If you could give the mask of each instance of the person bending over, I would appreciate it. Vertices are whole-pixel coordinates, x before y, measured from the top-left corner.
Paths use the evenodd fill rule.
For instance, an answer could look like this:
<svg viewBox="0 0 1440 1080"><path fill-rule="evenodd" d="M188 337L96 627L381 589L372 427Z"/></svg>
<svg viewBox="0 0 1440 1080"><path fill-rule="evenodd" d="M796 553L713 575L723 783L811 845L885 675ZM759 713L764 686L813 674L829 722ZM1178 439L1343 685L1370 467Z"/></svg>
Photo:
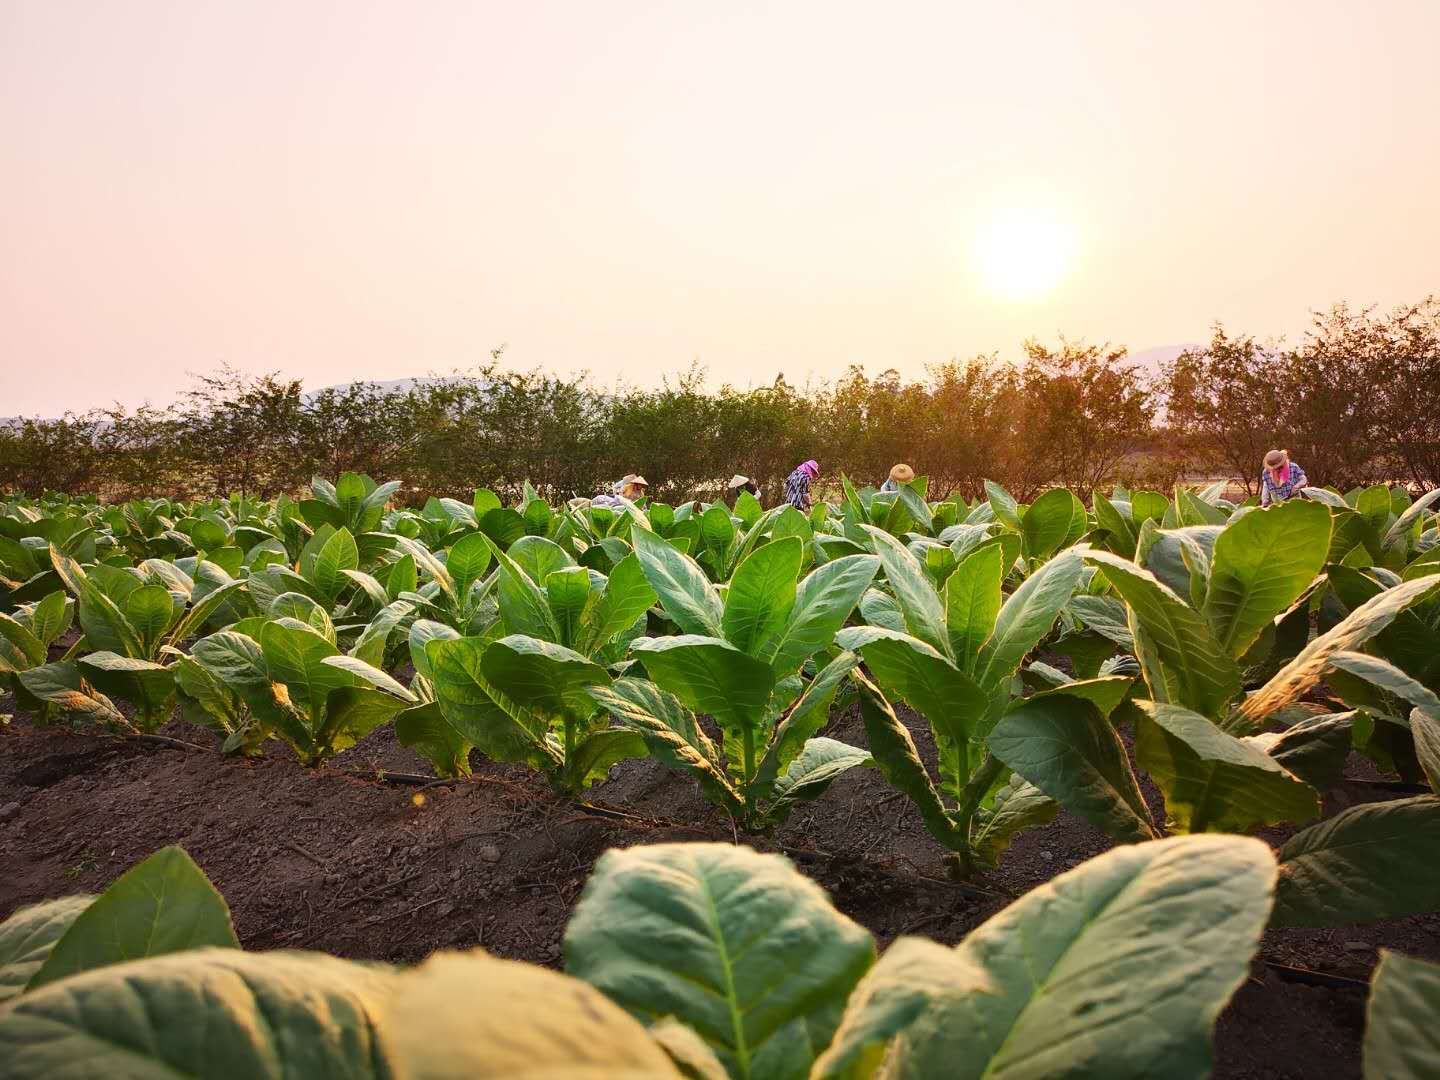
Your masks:
<svg viewBox="0 0 1440 1080"><path fill-rule="evenodd" d="M1290 460L1288 450L1271 450L1265 455L1261 479L1261 507L1281 502L1301 493L1302 489L1310 484L1302 467Z"/></svg>

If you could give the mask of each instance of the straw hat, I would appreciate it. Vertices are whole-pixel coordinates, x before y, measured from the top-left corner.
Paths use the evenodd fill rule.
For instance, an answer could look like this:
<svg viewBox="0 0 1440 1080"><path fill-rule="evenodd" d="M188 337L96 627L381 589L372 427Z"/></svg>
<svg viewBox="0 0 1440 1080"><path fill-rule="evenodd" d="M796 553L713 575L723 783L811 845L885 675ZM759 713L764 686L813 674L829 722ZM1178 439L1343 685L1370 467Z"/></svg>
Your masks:
<svg viewBox="0 0 1440 1080"><path fill-rule="evenodd" d="M728 488L734 490L743 487L751 482L749 478L740 474L734 474L728 484Z"/></svg>
<svg viewBox="0 0 1440 1080"><path fill-rule="evenodd" d="M910 465L901 463L893 466L889 475L890 479L901 484L908 483L914 479L915 474Z"/></svg>
<svg viewBox="0 0 1440 1080"><path fill-rule="evenodd" d="M634 485L642 487L649 487L648 483L643 476L636 474L627 474L620 483L624 486Z"/></svg>
<svg viewBox="0 0 1440 1080"><path fill-rule="evenodd" d="M1271 449L1265 456L1264 463L1268 468L1278 468L1288 461L1288 450Z"/></svg>

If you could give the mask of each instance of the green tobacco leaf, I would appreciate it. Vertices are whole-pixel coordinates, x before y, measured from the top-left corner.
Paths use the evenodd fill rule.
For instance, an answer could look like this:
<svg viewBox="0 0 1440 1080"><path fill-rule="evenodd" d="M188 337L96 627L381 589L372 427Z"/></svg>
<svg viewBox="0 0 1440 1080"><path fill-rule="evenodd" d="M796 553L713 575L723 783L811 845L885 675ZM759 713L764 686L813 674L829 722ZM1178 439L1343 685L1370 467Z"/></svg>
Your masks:
<svg viewBox="0 0 1440 1080"><path fill-rule="evenodd" d="M1283 926L1329 927L1376 921L1434 910L1440 891L1440 797L1420 796L1415 798L1353 806L1294 835L1279 852L1280 876L1276 894L1275 924Z"/></svg>
<svg viewBox="0 0 1440 1080"><path fill-rule="evenodd" d="M1137 526L1114 503L1096 490L1092 495L1092 504L1099 526L1110 535L1110 548L1123 557L1133 559L1135 555L1138 538Z"/></svg>
<svg viewBox="0 0 1440 1080"><path fill-rule="evenodd" d="M1046 635L1077 586L1084 568L1078 552L1067 550L1043 565L1006 599L997 617L991 637L982 649L976 669L979 683L988 688L998 687L1015 672L1024 658Z"/></svg>
<svg viewBox="0 0 1440 1080"><path fill-rule="evenodd" d="M1261 689L1248 697L1238 713L1237 723L1257 727L1265 717L1294 701L1318 681L1336 653L1352 650L1363 644L1393 622L1400 613L1430 596L1440 587L1440 574L1415 579L1386 590L1353 611L1334 628L1314 640Z"/></svg>
<svg viewBox="0 0 1440 1080"><path fill-rule="evenodd" d="M1117 1080L1197 1080L1209 1076L1212 1063L1211 1032L1216 1017L1247 974L1269 911L1276 868L1267 846L1255 839L1216 836L1175 838L1114 849L1044 884L981 925L953 950L922 939L903 938L890 948L852 995L839 1032L812 1074L817 1078L867 1077L884 1060L887 1076L950 1078L1088 1076Z"/></svg>
<svg viewBox="0 0 1440 1080"><path fill-rule="evenodd" d="M483 534L471 533L457 541L449 550L446 557L445 565L454 583L456 594L462 597L468 595L471 586L484 575L491 561L491 550Z"/></svg>
<svg viewBox="0 0 1440 1080"><path fill-rule="evenodd" d="M598 598L595 592L590 569L574 566L552 571L544 580L544 592L559 634L558 643L567 647L574 647L581 632L581 625L587 611Z"/></svg>
<svg viewBox="0 0 1440 1080"><path fill-rule="evenodd" d="M1364 1080L1427 1080L1440 1074L1440 1026L1434 1021L1440 1013L1440 965L1383 949L1372 979L1368 1003L1363 1050Z"/></svg>
<svg viewBox="0 0 1440 1080"><path fill-rule="evenodd" d="M802 1078L830 1040L848 994L875 959L871 935L832 907L822 890L780 856L760 854L742 845L689 843L611 850L598 861L565 934L566 968L646 1023L673 1015L700 1035L736 1078Z"/></svg>
<svg viewBox="0 0 1440 1080"><path fill-rule="evenodd" d="M1061 805L1018 774L1013 774L1007 783L995 792L993 808L985 814L973 836L972 845L976 862L991 868L997 867L1000 858L1018 833L1026 829L1047 824L1054 819Z"/></svg>
<svg viewBox="0 0 1440 1080"><path fill-rule="evenodd" d="M426 644L425 649L437 700L447 721L468 740L493 760L524 763L543 771L553 771L562 764L560 753L545 740L548 726L544 719L515 703L490 683L483 671L483 657L489 643L484 638L433 638Z"/></svg>
<svg viewBox="0 0 1440 1080"><path fill-rule="evenodd" d="M327 696L334 689L356 685L356 678L346 671L327 665L323 660L340 655L335 646L302 624L288 618L266 623L260 633L260 646L271 678L285 685L294 704L316 716Z"/></svg>
<svg viewBox="0 0 1440 1080"><path fill-rule="evenodd" d="M175 616L175 602L169 590L157 585L146 585L131 592L125 604L126 619L140 637L144 651L141 655L147 657L153 654L160 639L171 624Z"/></svg>
<svg viewBox="0 0 1440 1080"><path fill-rule="evenodd" d="M775 676L769 665L746 654L723 639L690 635L680 635L675 637L642 639L634 643L632 650L644 663L646 671L656 683L698 712L712 716L723 725L734 730L754 725L763 714L775 684Z"/></svg>
<svg viewBox="0 0 1440 1080"><path fill-rule="evenodd" d="M916 805L929 832L939 843L952 850L963 850L968 840L947 812L918 752L909 731L898 719L889 703L879 689L856 670L852 675L858 688L862 720L866 730L866 739L876 765L891 786L903 793Z"/></svg>
<svg viewBox="0 0 1440 1080"><path fill-rule="evenodd" d="M1242 740L1258 747L1289 771L1314 788L1323 791L1338 781L1352 746L1353 712L1312 716L1297 723L1282 733L1268 733L1247 737Z"/></svg>
<svg viewBox="0 0 1440 1080"><path fill-rule="evenodd" d="M1413 502L1394 522L1383 537L1382 545L1388 547L1394 544L1406 535L1426 511L1440 501L1440 489L1435 489Z"/></svg>
<svg viewBox="0 0 1440 1080"><path fill-rule="evenodd" d="M697 723L693 714L675 697L648 680L621 678L608 687L590 687L591 696L621 725L640 734L651 755L669 768L688 773L697 779L708 799L735 817L745 814L744 800L732 785L714 745Z"/></svg>
<svg viewBox="0 0 1440 1080"><path fill-rule="evenodd" d="M1154 702L1137 702L1144 718L1137 724L1136 759L1164 793L1172 831L1197 833L1211 831L1243 832L1259 824L1305 821L1318 815L1320 807L1317 793L1261 750L1225 732L1207 718L1182 707Z"/></svg>
<svg viewBox="0 0 1440 1080"><path fill-rule="evenodd" d="M594 1080L674 1080L681 1076L660 1046L639 1023L594 988L572 977L527 964L498 959L477 950L466 953L441 952L393 980L394 991L383 1014L381 1046L394 1065L378 1059L370 1070L338 1068L314 1075L412 1078L416 1080L501 1080L507 1078Z"/></svg>
<svg viewBox="0 0 1440 1080"><path fill-rule="evenodd" d="M998 541L992 541L966 555L946 581L943 593L948 640L956 665L968 674L974 674L982 647L994 631L1002 603L1001 585L1004 575L1002 548Z"/></svg>
<svg viewBox="0 0 1440 1080"><path fill-rule="evenodd" d="M795 605L796 581L801 569L802 549L800 539L788 537L757 548L739 564L730 582L726 596L722 623L725 637L739 649L753 656L765 658L767 646L778 640Z"/></svg>
<svg viewBox="0 0 1440 1080"><path fill-rule="evenodd" d="M482 667L485 678L512 700L545 716L580 723L594 711L594 702L588 692L589 687L608 684L611 680L605 670L574 651L552 643L521 635L511 635L494 642L485 652Z"/></svg>
<svg viewBox="0 0 1440 1080"><path fill-rule="evenodd" d="M873 555L852 555L841 557L814 569L798 585L795 604L783 631L771 647L767 646L760 658L768 659L778 678L794 672L813 654L830 645L878 571L880 560Z"/></svg>
<svg viewBox="0 0 1440 1080"><path fill-rule="evenodd" d="M921 564L904 545L881 529L869 525L863 526L884 569L887 581L903 616L909 633L940 653L948 656L950 647L946 623L946 615L940 597Z"/></svg>
<svg viewBox="0 0 1440 1080"><path fill-rule="evenodd" d="M105 693L130 701L149 717L166 710L174 693L174 674L170 667L144 660L120 656L109 652L95 652L83 657L78 661L84 677Z"/></svg>
<svg viewBox="0 0 1440 1080"><path fill-rule="evenodd" d="M1348 673L1400 698L1414 708L1422 710L1434 717L1440 717L1440 697L1406 673L1384 659L1357 652L1337 652L1330 657L1330 666Z"/></svg>
<svg viewBox="0 0 1440 1080"><path fill-rule="evenodd" d="M0 673L22 671L45 663L48 656L46 644L28 628L8 615L0 613Z"/></svg>
<svg viewBox="0 0 1440 1080"><path fill-rule="evenodd" d="M1220 647L1236 660L1246 653L1266 626L1298 599L1324 566L1331 530L1329 510L1317 503L1296 499L1266 509L1249 512L1233 520L1216 538L1203 612Z"/></svg>
<svg viewBox="0 0 1440 1080"><path fill-rule="evenodd" d="M395 718L395 730L397 741L403 746L415 749L430 762L439 777L470 776L468 754L472 744L446 721L438 702L426 702L400 712Z"/></svg>
<svg viewBox="0 0 1440 1080"><path fill-rule="evenodd" d="M975 681L924 642L913 637L876 627L850 627L837 634L837 645L862 655L871 673L888 696L902 699L926 717L937 733L961 748L979 732L979 727L989 705L989 697Z"/></svg>
<svg viewBox="0 0 1440 1080"><path fill-rule="evenodd" d="M1440 718L1435 714L1416 708L1410 713L1410 725L1414 741L1417 759L1432 789L1436 794L1440 794Z"/></svg>
<svg viewBox="0 0 1440 1080"><path fill-rule="evenodd" d="M1028 558L1048 559L1064 544L1069 534L1077 500L1067 489L1053 488L1040 495L1026 511L1020 523L1024 555Z"/></svg>
<svg viewBox="0 0 1440 1080"><path fill-rule="evenodd" d="M680 627L683 633L718 638L723 636L723 606L717 591L694 560L678 551L666 541L645 529L633 528L632 541L646 578L667 613Z"/></svg>
<svg viewBox="0 0 1440 1080"><path fill-rule="evenodd" d="M315 740L322 754L336 753L352 746L372 730L390 721L406 706L405 702L389 694L357 685L334 689L327 695L324 706L324 721Z"/></svg>
<svg viewBox="0 0 1440 1080"><path fill-rule="evenodd" d="M779 773L787 768L808 741L820 731L828 720L831 706L846 678L859 662L859 657L849 652L842 652L816 674L816 678L806 686L799 699L776 727L756 774L754 785L757 797L767 797L771 786Z"/></svg>
<svg viewBox="0 0 1440 1080"><path fill-rule="evenodd" d="M1094 702L1086 698L1053 692L1031 698L1008 711L987 739L989 750L1006 765L1063 806L1124 843L1152 839L1156 834L1120 737Z"/></svg>
<svg viewBox="0 0 1440 1080"><path fill-rule="evenodd" d="M225 900L182 848L166 846L119 877L72 922L28 984L26 991L109 964L209 946L239 948Z"/></svg>
<svg viewBox="0 0 1440 1080"><path fill-rule="evenodd" d="M621 728L604 728L591 732L582 738L574 748L566 765L561 784L568 791L577 792L606 778L611 768L623 760L647 756L647 744L641 733Z"/></svg>
<svg viewBox="0 0 1440 1080"><path fill-rule="evenodd" d="M0 1057L8 1080L41 1080L80 1075L137 1078L209 1077L279 1080L307 1075L380 1079L394 1075L377 1032L378 1010L389 990L391 975L375 966L351 963L318 954L246 953L230 947L175 954L89 971L24 995L0 1012Z"/></svg>
<svg viewBox="0 0 1440 1080"><path fill-rule="evenodd" d="M359 569L359 554L355 539L348 528L339 528L322 546L316 556L313 572L309 576L324 598L332 604L344 587L350 583L343 571Z"/></svg>
<svg viewBox="0 0 1440 1080"><path fill-rule="evenodd" d="M345 671L376 688L387 692L407 703L416 703L418 699L412 692L386 672L365 661L353 656L339 655L326 658L321 662Z"/></svg>
<svg viewBox="0 0 1440 1080"><path fill-rule="evenodd" d="M1000 485L987 479L984 483L989 503L995 517L1012 529L1018 532L1021 527L1016 500Z"/></svg>
<svg viewBox="0 0 1440 1080"><path fill-rule="evenodd" d="M852 768L873 763L869 751L833 739L818 737L807 740L800 753L790 763L786 770L774 783L771 794L773 802L766 814L772 820L781 820L796 802L812 800L823 794L840 775Z"/></svg>
<svg viewBox="0 0 1440 1080"><path fill-rule="evenodd" d="M498 574L497 595L499 610L505 629L512 634L521 634L553 642L559 640L561 632L544 589L521 567L496 545L492 550L500 566Z"/></svg>
<svg viewBox="0 0 1440 1080"><path fill-rule="evenodd" d="M657 595L648 583L638 557L632 552L616 563L607 579L605 588L598 601L585 615L574 648L589 656L629 628L657 602Z"/></svg>
<svg viewBox="0 0 1440 1080"><path fill-rule="evenodd" d="M58 706L65 712L82 717L90 722L102 725L128 726L128 721L107 696L90 686L83 678L77 663L69 661L59 661L32 668L18 673L17 678L28 693L41 700Z"/></svg>
<svg viewBox="0 0 1440 1080"><path fill-rule="evenodd" d="M0 925L0 1004L22 993L57 943L83 911L93 903L95 898L88 895L75 895L20 908Z"/></svg>
<svg viewBox="0 0 1440 1080"><path fill-rule="evenodd" d="M1240 673L1233 659L1216 642L1204 618L1149 572L1128 561L1106 552L1090 551L1085 558L1098 566L1127 603L1147 642L1140 658L1154 699L1184 706L1206 716L1220 716L1226 704L1241 691Z"/></svg>

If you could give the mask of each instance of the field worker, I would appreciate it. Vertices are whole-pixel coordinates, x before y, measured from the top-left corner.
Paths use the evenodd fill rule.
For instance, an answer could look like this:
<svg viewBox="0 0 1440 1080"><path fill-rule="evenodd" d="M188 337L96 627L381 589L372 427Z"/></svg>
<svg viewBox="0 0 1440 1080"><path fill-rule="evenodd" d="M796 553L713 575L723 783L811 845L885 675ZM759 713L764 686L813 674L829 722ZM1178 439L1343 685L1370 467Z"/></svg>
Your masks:
<svg viewBox="0 0 1440 1080"><path fill-rule="evenodd" d="M818 462L812 459L801 464L790 474L785 483L785 500L797 509L807 513L811 510L813 503L811 495L811 484L820 472Z"/></svg>
<svg viewBox="0 0 1440 1080"><path fill-rule="evenodd" d="M1308 485L1308 479L1302 467L1290 460L1288 450L1269 450L1264 459L1264 467L1261 478L1261 507L1284 501L1297 494Z"/></svg>
<svg viewBox="0 0 1440 1080"><path fill-rule="evenodd" d="M758 498L758 487L753 480L741 474L737 474L732 477L727 486L728 495L732 505L742 492L747 492Z"/></svg>
<svg viewBox="0 0 1440 1080"><path fill-rule="evenodd" d="M911 466L902 463L894 465L890 471L888 478L879 489L880 493L897 493L901 485L910 483L916 477Z"/></svg>
<svg viewBox="0 0 1440 1080"><path fill-rule="evenodd" d="M623 500L636 501L644 496L649 484L643 477L636 474L628 474L612 485L610 493L598 495L591 501L591 505L613 509L622 508Z"/></svg>

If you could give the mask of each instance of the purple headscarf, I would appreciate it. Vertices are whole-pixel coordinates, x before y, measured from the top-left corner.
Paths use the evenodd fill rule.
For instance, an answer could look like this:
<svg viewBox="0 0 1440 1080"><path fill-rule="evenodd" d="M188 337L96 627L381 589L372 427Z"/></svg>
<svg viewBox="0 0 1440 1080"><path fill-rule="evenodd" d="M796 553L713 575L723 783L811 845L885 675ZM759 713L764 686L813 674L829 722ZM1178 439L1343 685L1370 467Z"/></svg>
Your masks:
<svg viewBox="0 0 1440 1080"><path fill-rule="evenodd" d="M810 478L813 479L818 476L819 466L817 461L811 459L802 463L799 468L805 471Z"/></svg>

